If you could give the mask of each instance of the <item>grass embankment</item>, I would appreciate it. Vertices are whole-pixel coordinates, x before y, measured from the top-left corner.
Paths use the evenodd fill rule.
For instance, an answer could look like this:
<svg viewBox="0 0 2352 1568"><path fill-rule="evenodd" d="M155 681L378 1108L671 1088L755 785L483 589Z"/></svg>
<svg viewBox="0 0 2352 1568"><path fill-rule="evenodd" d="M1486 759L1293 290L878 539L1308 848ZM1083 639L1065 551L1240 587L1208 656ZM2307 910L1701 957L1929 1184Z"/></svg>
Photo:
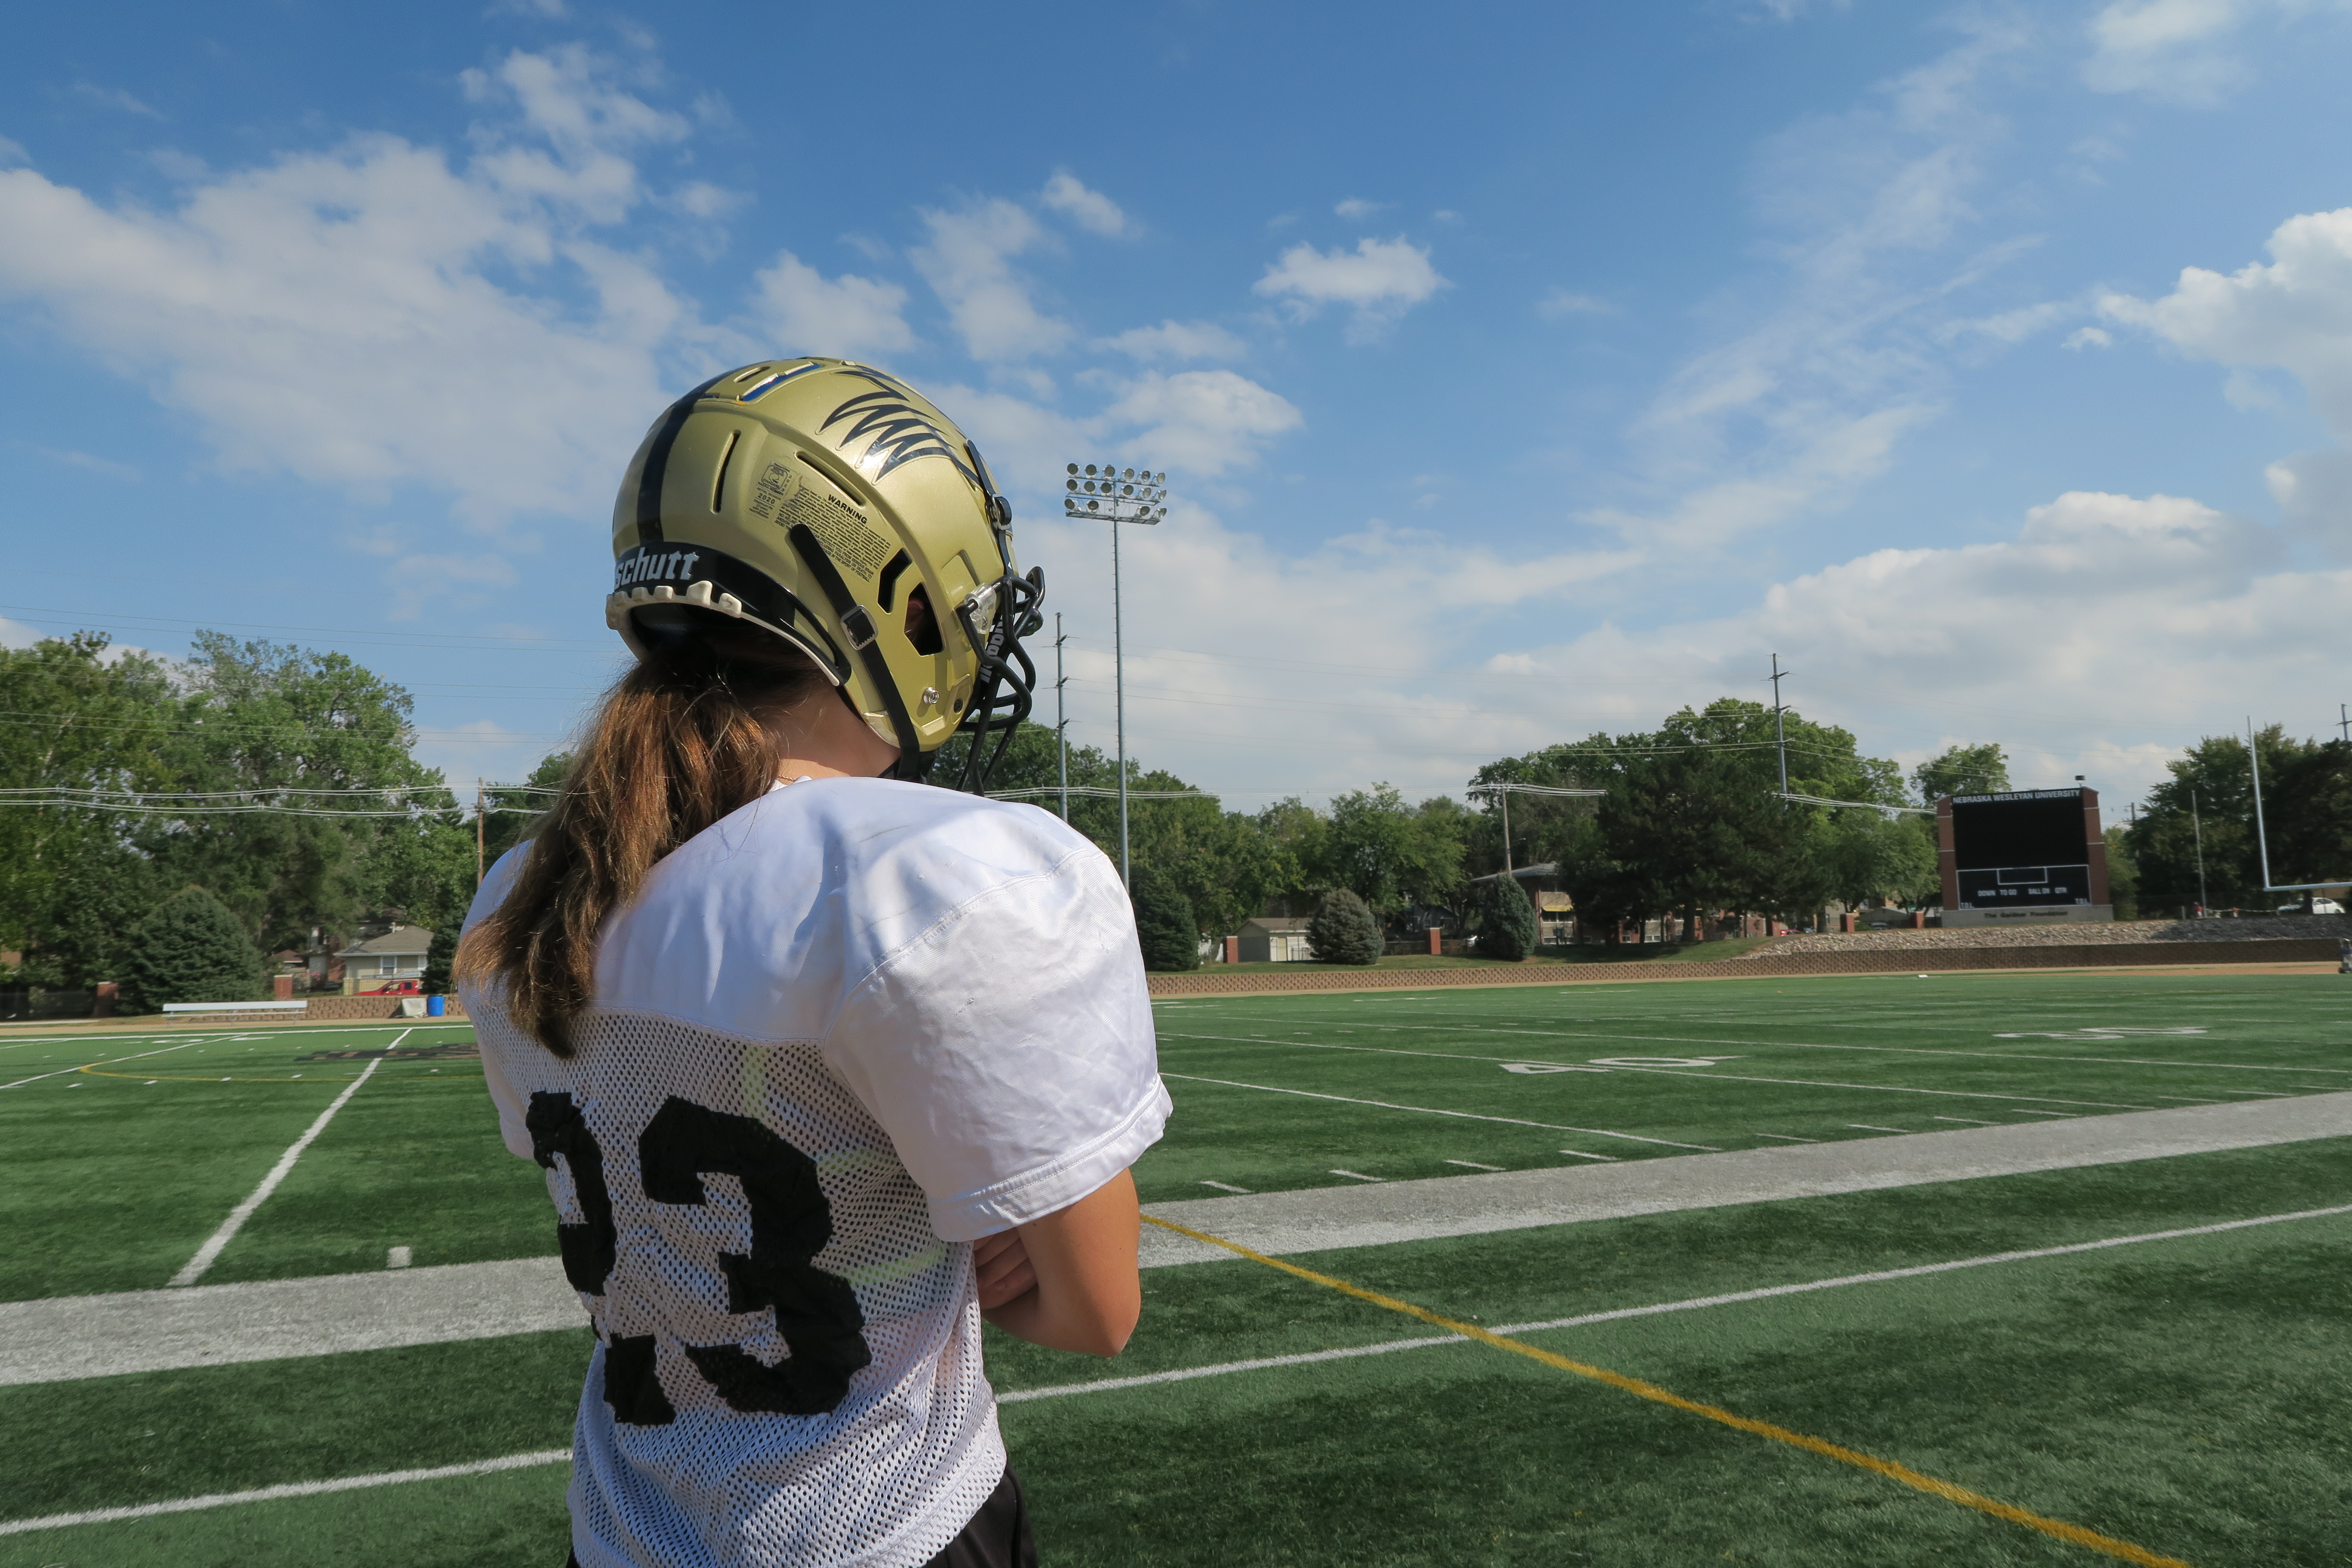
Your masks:
<svg viewBox="0 0 2352 1568"><path fill-rule="evenodd" d="M1739 956L1764 945L1770 938L1754 937L1696 943L1600 944L1547 948L1538 954L1517 962L1474 957L1414 954L1384 956L1374 967L1384 970L1492 968L1552 964L1574 965L1601 963L1715 962ZM1299 961L1203 964L1201 972L1231 973L1313 971L1360 971L1363 966Z"/></svg>

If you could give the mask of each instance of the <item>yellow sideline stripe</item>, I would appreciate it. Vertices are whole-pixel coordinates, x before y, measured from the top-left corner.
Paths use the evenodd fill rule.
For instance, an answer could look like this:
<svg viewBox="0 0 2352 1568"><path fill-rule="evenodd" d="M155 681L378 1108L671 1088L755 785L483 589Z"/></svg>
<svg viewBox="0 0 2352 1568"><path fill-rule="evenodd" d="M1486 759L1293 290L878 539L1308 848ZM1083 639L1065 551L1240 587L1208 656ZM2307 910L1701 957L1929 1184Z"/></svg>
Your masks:
<svg viewBox="0 0 2352 1568"><path fill-rule="evenodd" d="M1256 1251L1218 1237L1146 1215L1140 1217L1150 1223L1377 1306L1406 1315L1493 1347L1746 1432L1864 1468L1920 1491L2147 1568L2192 1568L2184 1562L2066 1521L2048 1518L1874 1456L1679 1395L1657 1384L1567 1357Z"/></svg>

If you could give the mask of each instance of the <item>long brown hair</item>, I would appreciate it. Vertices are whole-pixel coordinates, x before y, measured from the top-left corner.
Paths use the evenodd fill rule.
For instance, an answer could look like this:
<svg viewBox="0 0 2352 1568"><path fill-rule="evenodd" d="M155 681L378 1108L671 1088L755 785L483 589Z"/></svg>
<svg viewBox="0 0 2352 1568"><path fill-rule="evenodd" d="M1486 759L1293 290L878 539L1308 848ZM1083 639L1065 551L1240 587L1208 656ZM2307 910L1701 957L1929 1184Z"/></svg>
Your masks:
<svg viewBox="0 0 2352 1568"><path fill-rule="evenodd" d="M573 1025L593 1002L596 951L605 920L635 895L651 868L674 848L772 787L782 752L777 718L825 683L814 663L782 637L703 612L678 611L675 626L647 628L647 655L606 695L508 896L463 941L454 968L460 980L502 984L504 1007L513 1023L561 1058L574 1054Z"/></svg>

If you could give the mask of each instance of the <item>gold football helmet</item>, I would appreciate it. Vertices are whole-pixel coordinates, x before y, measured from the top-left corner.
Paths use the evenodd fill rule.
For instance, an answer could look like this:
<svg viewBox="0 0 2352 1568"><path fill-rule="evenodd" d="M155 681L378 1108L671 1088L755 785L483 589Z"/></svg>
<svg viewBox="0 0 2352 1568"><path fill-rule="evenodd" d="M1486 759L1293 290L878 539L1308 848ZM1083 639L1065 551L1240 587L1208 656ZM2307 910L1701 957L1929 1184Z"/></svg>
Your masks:
<svg viewBox="0 0 2352 1568"><path fill-rule="evenodd" d="M1009 510L976 447L932 404L892 375L849 361L805 357L762 362L710 379L678 400L654 424L627 468L614 510L614 574L605 618L641 658L649 634L690 608L749 621L791 641L809 655L878 734L901 749L893 776L920 780L951 734L971 737L955 787L977 790L1030 706L1036 674L1020 641L1041 625L1043 571L1017 572Z"/></svg>

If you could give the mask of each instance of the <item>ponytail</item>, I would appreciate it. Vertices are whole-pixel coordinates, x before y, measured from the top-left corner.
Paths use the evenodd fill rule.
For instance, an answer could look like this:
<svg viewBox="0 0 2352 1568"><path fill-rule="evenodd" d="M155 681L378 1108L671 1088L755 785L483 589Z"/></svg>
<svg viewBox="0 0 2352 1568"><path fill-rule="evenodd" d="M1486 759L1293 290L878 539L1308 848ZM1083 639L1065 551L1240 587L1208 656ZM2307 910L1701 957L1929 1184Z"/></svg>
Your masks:
<svg viewBox="0 0 2352 1568"><path fill-rule="evenodd" d="M826 684L814 663L784 639L753 626L697 612L689 634L648 642L646 657L608 693L504 900L464 939L454 967L457 979L502 984L504 1009L516 1026L562 1059L573 1056L575 1023L593 1003L597 946L607 917L635 897L653 866L676 847L772 786L781 752L778 715Z"/></svg>

